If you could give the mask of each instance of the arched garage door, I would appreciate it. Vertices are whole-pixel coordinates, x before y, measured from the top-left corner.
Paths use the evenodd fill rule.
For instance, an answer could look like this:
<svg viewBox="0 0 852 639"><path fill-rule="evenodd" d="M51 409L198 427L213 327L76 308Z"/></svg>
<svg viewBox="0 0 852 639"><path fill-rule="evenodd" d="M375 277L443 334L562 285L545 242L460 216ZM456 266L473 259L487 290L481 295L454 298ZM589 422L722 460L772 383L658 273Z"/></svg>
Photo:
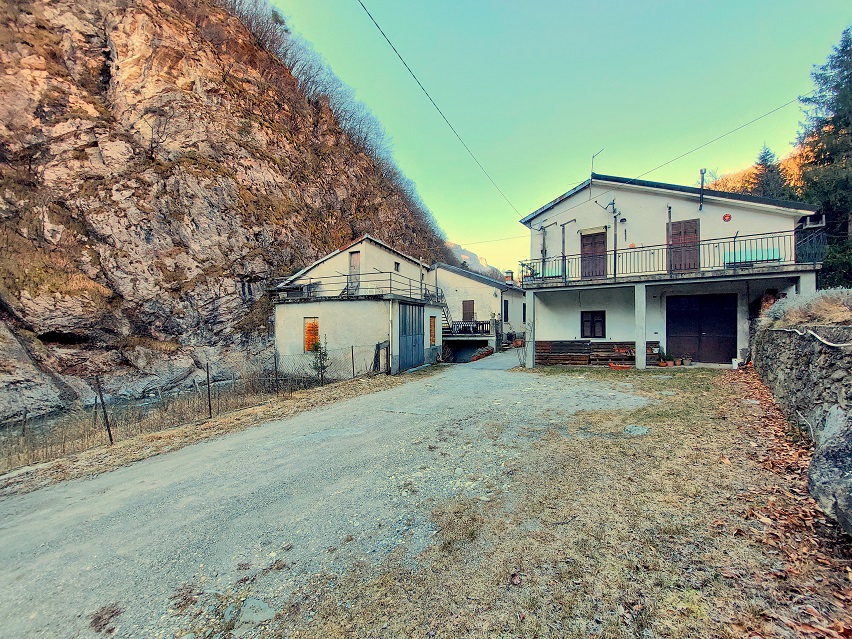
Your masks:
<svg viewBox="0 0 852 639"><path fill-rule="evenodd" d="M709 294L701 295L667 296L666 308L666 352L676 358L690 353L697 362L722 363L730 363L733 358L737 357L737 294Z"/></svg>

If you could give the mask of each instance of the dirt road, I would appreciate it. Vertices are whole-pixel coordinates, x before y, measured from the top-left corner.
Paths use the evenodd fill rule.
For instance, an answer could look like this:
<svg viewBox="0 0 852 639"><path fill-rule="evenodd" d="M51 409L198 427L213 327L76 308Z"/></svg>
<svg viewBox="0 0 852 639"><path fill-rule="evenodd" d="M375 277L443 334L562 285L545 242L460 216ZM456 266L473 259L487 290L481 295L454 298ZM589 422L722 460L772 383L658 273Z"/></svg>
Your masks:
<svg viewBox="0 0 852 639"><path fill-rule="evenodd" d="M435 504L452 496L486 501L507 482L503 467L521 455L529 444L579 410L605 410L638 407L647 401L628 392L629 387L577 379L547 378L504 370L518 364L512 352L467 365L448 367L438 375L156 457L86 480L76 480L0 501L0 637L83 637L95 635L94 626L127 637L171 636L188 622L179 613L200 593L224 593L250 576L255 597L232 621L237 637L259 634L280 598L318 572L341 569L357 561L377 562L402 543L412 555L431 541L435 528L428 515Z"/></svg>

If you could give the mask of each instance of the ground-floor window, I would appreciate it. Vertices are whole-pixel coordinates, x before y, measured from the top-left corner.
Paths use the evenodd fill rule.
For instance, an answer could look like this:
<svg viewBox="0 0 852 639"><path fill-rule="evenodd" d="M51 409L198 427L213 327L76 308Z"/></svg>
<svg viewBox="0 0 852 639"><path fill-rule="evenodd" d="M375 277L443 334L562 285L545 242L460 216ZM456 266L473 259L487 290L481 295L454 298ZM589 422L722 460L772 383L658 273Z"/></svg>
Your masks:
<svg viewBox="0 0 852 639"><path fill-rule="evenodd" d="M526 303L522 303L522 324L526 324L527 319L526 318L527 315L526 310Z"/></svg>
<svg viewBox="0 0 852 639"><path fill-rule="evenodd" d="M581 311L581 338L602 338L606 337L605 322L605 311Z"/></svg>
<svg viewBox="0 0 852 639"><path fill-rule="evenodd" d="M505 322L509 322L509 300L504 298L503 303L503 315L502 320Z"/></svg>
<svg viewBox="0 0 852 639"><path fill-rule="evenodd" d="M304 317L304 352L310 352L315 344L319 343L319 323L317 317Z"/></svg>

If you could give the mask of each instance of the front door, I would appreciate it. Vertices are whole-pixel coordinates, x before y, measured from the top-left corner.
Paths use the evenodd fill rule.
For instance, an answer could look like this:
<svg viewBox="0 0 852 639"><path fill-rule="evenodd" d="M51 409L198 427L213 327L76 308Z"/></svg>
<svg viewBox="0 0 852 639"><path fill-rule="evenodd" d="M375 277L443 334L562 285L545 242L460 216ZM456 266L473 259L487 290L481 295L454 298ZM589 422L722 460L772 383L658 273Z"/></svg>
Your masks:
<svg viewBox="0 0 852 639"><path fill-rule="evenodd" d="M670 242L669 250L670 270L674 272L686 272L700 270L699 219L693 219L676 222L672 222L668 227Z"/></svg>
<svg viewBox="0 0 852 639"><path fill-rule="evenodd" d="M399 308L399 348L400 372L423 364L425 360L424 353L424 315L422 306L400 303Z"/></svg>
<svg viewBox="0 0 852 639"><path fill-rule="evenodd" d="M606 251L607 241L605 232L600 233L586 234L581 235L581 278L595 278L606 277L607 273Z"/></svg>
<svg viewBox="0 0 852 639"><path fill-rule="evenodd" d="M347 289L350 295L357 294L360 284L360 251L354 251L349 253L349 271L347 281Z"/></svg>
<svg viewBox="0 0 852 639"><path fill-rule="evenodd" d="M710 294L700 295L668 296L666 307L666 352L676 358L689 354L698 362L728 363L737 356L737 294Z"/></svg>

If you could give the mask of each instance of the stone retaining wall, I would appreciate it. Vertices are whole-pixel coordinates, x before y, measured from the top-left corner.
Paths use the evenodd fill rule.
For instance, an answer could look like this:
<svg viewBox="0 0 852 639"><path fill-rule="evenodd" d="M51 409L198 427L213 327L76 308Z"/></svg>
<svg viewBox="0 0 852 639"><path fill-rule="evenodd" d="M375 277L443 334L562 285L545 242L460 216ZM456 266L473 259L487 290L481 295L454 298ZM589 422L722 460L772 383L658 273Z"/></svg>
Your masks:
<svg viewBox="0 0 852 639"><path fill-rule="evenodd" d="M836 518L848 533L852 534L852 402L852 327L803 326L796 329L762 329L757 331L754 343L754 366L792 422L797 424L814 439L815 451L809 472L809 488L825 512Z"/></svg>

